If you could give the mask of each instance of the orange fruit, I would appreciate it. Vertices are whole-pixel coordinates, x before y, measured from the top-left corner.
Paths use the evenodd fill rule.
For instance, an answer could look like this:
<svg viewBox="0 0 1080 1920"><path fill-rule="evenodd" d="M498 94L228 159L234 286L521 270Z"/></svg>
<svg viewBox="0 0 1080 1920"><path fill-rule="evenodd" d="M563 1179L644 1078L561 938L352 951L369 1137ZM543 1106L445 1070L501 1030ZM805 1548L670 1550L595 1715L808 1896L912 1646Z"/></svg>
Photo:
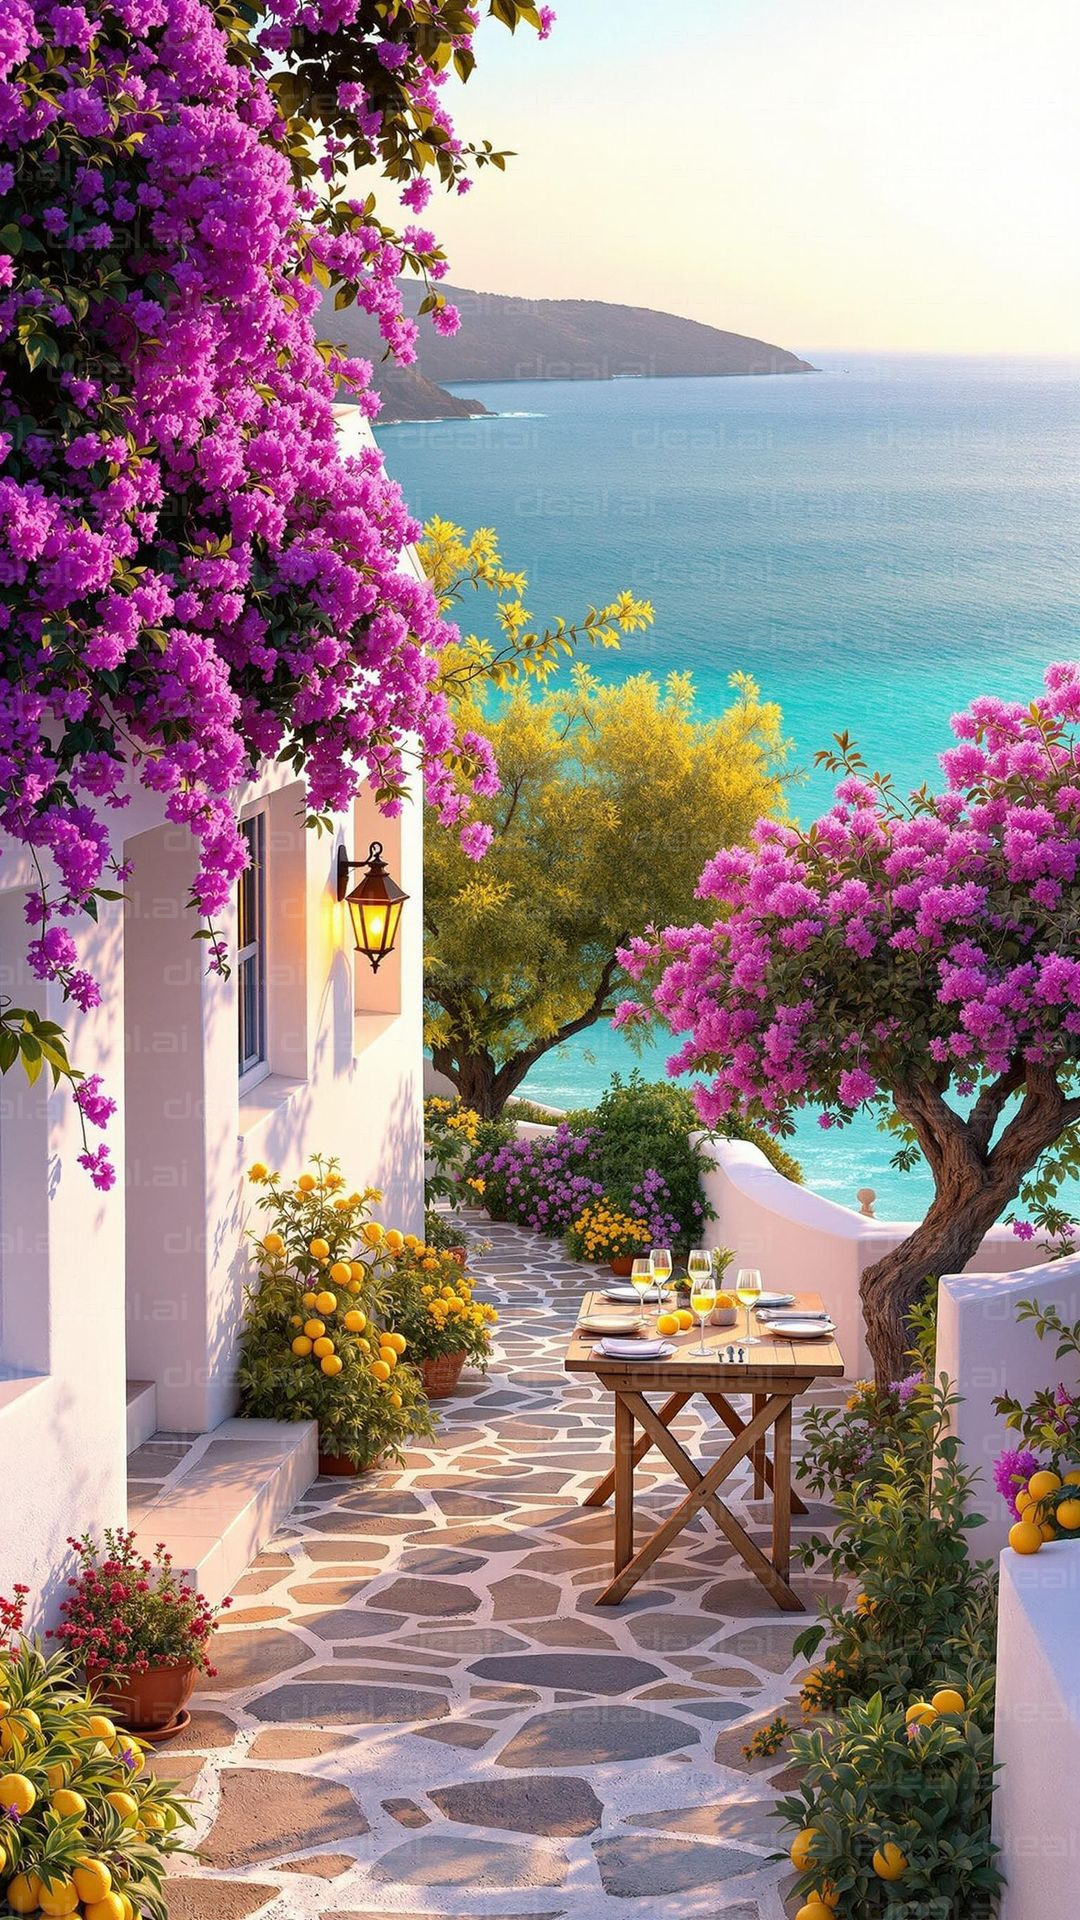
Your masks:
<svg viewBox="0 0 1080 1920"><path fill-rule="evenodd" d="M368 1244L372 1246L378 1245L383 1237L383 1227L378 1221L368 1221L363 1225L362 1232L363 1237Z"/></svg>
<svg viewBox="0 0 1080 1920"><path fill-rule="evenodd" d="M313 1352L320 1360L334 1353L334 1342L328 1337L324 1336L313 1340Z"/></svg>
<svg viewBox="0 0 1080 1920"><path fill-rule="evenodd" d="M74 1870L73 1877L80 1899L87 1903L92 1903L105 1897L112 1887L112 1879L110 1870L106 1863L89 1857L85 1857L79 1861Z"/></svg>
<svg viewBox="0 0 1080 1920"><path fill-rule="evenodd" d="M819 1900L815 1895L796 1912L795 1920L832 1920L831 1909Z"/></svg>
<svg viewBox="0 0 1080 1920"><path fill-rule="evenodd" d="M312 1341L307 1335L299 1335L291 1342L291 1351L298 1357L308 1357L312 1351Z"/></svg>
<svg viewBox="0 0 1080 1920"><path fill-rule="evenodd" d="M41 1912L52 1920L54 1916L65 1917L77 1912L79 1905L79 1896L73 1880L63 1875L42 1883L39 1901Z"/></svg>
<svg viewBox="0 0 1080 1920"><path fill-rule="evenodd" d="M395 1410L400 1410L403 1404L402 1396L400 1392L395 1389L389 1394L388 1398L390 1406Z"/></svg>
<svg viewBox="0 0 1080 1920"><path fill-rule="evenodd" d="M13 1809L20 1819L30 1812L35 1803L37 1796L35 1787L27 1777L20 1773L9 1773L0 1777L0 1809Z"/></svg>
<svg viewBox="0 0 1080 1920"><path fill-rule="evenodd" d="M80 1819L87 1813L87 1803L81 1794L71 1789L62 1788L54 1793L52 1801L52 1808L63 1820L74 1816Z"/></svg>
<svg viewBox="0 0 1080 1920"><path fill-rule="evenodd" d="M673 1312L659 1314L656 1321L656 1329L659 1334L667 1336L678 1332L679 1326L677 1314Z"/></svg>
<svg viewBox="0 0 1080 1920"><path fill-rule="evenodd" d="M932 1704L924 1702L916 1702L907 1708L905 1715L905 1724L910 1725L915 1724L932 1725L938 1716L938 1712Z"/></svg>
<svg viewBox="0 0 1080 1920"><path fill-rule="evenodd" d="M125 1920L125 1900L117 1891L110 1891L103 1898L84 1907L83 1920Z"/></svg>
<svg viewBox="0 0 1080 1920"><path fill-rule="evenodd" d="M1010 1528L1008 1536L1008 1545L1017 1553L1026 1555L1037 1552L1043 1543L1043 1535L1040 1527L1027 1519L1021 1519Z"/></svg>
<svg viewBox="0 0 1080 1920"><path fill-rule="evenodd" d="M381 1358L371 1364L371 1372L374 1378L380 1382L386 1382L390 1379L391 1370L388 1364Z"/></svg>
<svg viewBox="0 0 1080 1920"><path fill-rule="evenodd" d="M312 1291L306 1291L302 1297L302 1304L307 1310L314 1309L318 1295Z"/></svg>
<svg viewBox="0 0 1080 1920"><path fill-rule="evenodd" d="M1033 1501L1040 1501L1063 1485L1060 1477L1054 1472L1045 1469L1035 1473L1029 1480L1027 1489Z"/></svg>
<svg viewBox="0 0 1080 1920"><path fill-rule="evenodd" d="M897 1844L893 1842L888 1842L881 1848L874 1851L871 1864L878 1877L887 1881L896 1881L906 1872L908 1865L907 1859Z"/></svg>
<svg viewBox="0 0 1080 1920"><path fill-rule="evenodd" d="M931 1704L938 1714L947 1714L957 1715L965 1713L966 1705L964 1696L958 1689L946 1687L936 1692L932 1697Z"/></svg>
<svg viewBox="0 0 1080 1920"><path fill-rule="evenodd" d="M134 1820L138 1814L138 1804L134 1796L121 1790L113 1790L106 1795L106 1800L118 1814L123 1821Z"/></svg>
<svg viewBox="0 0 1080 1920"><path fill-rule="evenodd" d="M358 1283L362 1282L365 1271L362 1261L351 1261L349 1264L351 1277L353 1282Z"/></svg>
<svg viewBox="0 0 1080 1920"><path fill-rule="evenodd" d="M1044 1521L1039 1528L1042 1540L1045 1542L1051 1541L1056 1537L1054 1525L1048 1521Z"/></svg>
<svg viewBox="0 0 1080 1920"><path fill-rule="evenodd" d="M390 1348L399 1356L404 1354L407 1349L407 1339L398 1332L391 1332L383 1335L380 1344Z"/></svg>
<svg viewBox="0 0 1080 1920"><path fill-rule="evenodd" d="M330 1270L330 1278L337 1285L344 1287L348 1285L352 1277L351 1264L341 1259L333 1263Z"/></svg>
<svg viewBox="0 0 1080 1920"><path fill-rule="evenodd" d="M36 1874L23 1872L13 1876L6 1890L7 1903L15 1914L34 1914L39 1908L42 1883Z"/></svg>
<svg viewBox="0 0 1080 1920"><path fill-rule="evenodd" d="M380 1359L387 1365L392 1373L397 1364L398 1358L397 1352L392 1348L386 1345L380 1345L379 1354Z"/></svg>
<svg viewBox="0 0 1080 1920"><path fill-rule="evenodd" d="M309 1253L314 1260L321 1261L328 1259L330 1250L327 1241L320 1237L316 1237L309 1244Z"/></svg>
<svg viewBox="0 0 1080 1920"><path fill-rule="evenodd" d="M326 1329L324 1322L317 1318L311 1318L304 1324L304 1332L309 1338L316 1339L325 1335Z"/></svg>
<svg viewBox="0 0 1080 1920"><path fill-rule="evenodd" d="M688 1309L677 1309L675 1315L678 1325L680 1331L689 1331L694 1324L693 1315Z"/></svg>
<svg viewBox="0 0 1080 1920"><path fill-rule="evenodd" d="M323 1373L328 1376L333 1377L342 1372L343 1364L341 1357L332 1352L322 1356L320 1360L320 1366Z"/></svg>
<svg viewBox="0 0 1080 1920"><path fill-rule="evenodd" d="M812 1827L806 1827L797 1834L791 1844L790 1857L793 1866L800 1872L806 1871L811 1863L811 1855L813 1844L818 1836L818 1830Z"/></svg>
<svg viewBox="0 0 1080 1920"><path fill-rule="evenodd" d="M1014 1498L1017 1511L1019 1517L1023 1517L1027 1510L1035 1504L1026 1488L1019 1491Z"/></svg>
<svg viewBox="0 0 1080 1920"><path fill-rule="evenodd" d="M262 1244L265 1251L272 1256L277 1256L283 1254L285 1247L285 1243L281 1235L276 1232L270 1232L264 1238Z"/></svg>
<svg viewBox="0 0 1080 1920"><path fill-rule="evenodd" d="M1061 1526L1070 1531L1080 1528L1080 1500L1074 1499L1063 1500L1056 1509L1056 1519Z"/></svg>
<svg viewBox="0 0 1080 1920"><path fill-rule="evenodd" d="M401 1252L405 1245L405 1238L399 1229L389 1229L385 1237L388 1250L396 1254Z"/></svg>
<svg viewBox="0 0 1080 1920"><path fill-rule="evenodd" d="M362 1333L367 1323L367 1316L362 1310L352 1309L345 1313L343 1324L346 1329L351 1332Z"/></svg>
<svg viewBox="0 0 1080 1920"><path fill-rule="evenodd" d="M317 1312L323 1315L331 1315L336 1311L338 1302L335 1294L329 1291L322 1291L317 1295L315 1304Z"/></svg>
<svg viewBox="0 0 1080 1920"><path fill-rule="evenodd" d="M1080 1469L1072 1469L1063 1476L1063 1483L1066 1485L1080 1485Z"/></svg>

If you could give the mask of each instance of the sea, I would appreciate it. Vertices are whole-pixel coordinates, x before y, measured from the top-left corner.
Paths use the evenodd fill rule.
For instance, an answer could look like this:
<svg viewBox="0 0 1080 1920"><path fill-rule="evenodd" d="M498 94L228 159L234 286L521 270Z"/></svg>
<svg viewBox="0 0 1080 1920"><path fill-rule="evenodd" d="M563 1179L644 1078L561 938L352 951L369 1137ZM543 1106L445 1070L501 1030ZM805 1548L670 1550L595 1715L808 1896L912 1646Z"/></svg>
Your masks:
<svg viewBox="0 0 1080 1920"><path fill-rule="evenodd" d="M890 771L903 790L935 778L952 713L981 691L1025 700L1038 692L1048 663L1076 656L1080 573L1080 362L850 355L808 354L820 371L806 375L473 385L456 389L482 400L493 417L379 429L386 464L417 515L496 528L506 563L529 574L527 603L537 620L575 616L626 587L654 602L655 626L589 661L604 676L691 670L703 713L726 704L732 672L747 671L781 707L800 778L788 795L793 814L806 823L829 804L832 782L812 761L845 728L873 767ZM932 1191L925 1166L902 1174L889 1165L894 1146L866 1116L826 1133L808 1109L791 1144L811 1188L852 1207L859 1187L874 1189L878 1218L920 1218ZM627 1041L604 1026L545 1056L522 1091L554 1106L582 1105L602 1091L613 1070L662 1075L670 1042L637 1061Z"/></svg>

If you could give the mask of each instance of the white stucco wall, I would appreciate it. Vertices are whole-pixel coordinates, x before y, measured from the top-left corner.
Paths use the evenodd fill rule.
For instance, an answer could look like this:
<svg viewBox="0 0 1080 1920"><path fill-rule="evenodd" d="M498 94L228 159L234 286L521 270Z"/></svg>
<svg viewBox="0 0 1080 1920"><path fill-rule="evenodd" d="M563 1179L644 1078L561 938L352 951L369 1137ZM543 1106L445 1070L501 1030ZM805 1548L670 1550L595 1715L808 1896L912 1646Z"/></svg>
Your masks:
<svg viewBox="0 0 1080 1920"><path fill-rule="evenodd" d="M1076 1885L1080 1858L1080 1616L1080 1542L1049 1542L1036 1556L1020 1557L1006 1550L1000 1561L995 1747L999 1771L994 1807L994 1829L1007 1882L999 1920L1074 1920L1080 1908Z"/></svg>

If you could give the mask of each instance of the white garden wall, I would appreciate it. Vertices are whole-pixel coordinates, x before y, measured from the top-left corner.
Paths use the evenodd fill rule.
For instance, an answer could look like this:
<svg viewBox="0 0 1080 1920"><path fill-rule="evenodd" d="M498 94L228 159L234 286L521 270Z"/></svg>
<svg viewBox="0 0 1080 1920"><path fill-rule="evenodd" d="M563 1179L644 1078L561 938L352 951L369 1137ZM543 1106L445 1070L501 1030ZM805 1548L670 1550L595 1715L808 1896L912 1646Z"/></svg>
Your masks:
<svg viewBox="0 0 1080 1920"><path fill-rule="evenodd" d="M1075 1920L1080 1908L1080 1669L1080 1542L1050 1542L1035 1556L1021 1557L1007 1551L1002 1554L999 1596L995 1752L999 1770L994 1809L994 1828L1007 1884L999 1920Z"/></svg>

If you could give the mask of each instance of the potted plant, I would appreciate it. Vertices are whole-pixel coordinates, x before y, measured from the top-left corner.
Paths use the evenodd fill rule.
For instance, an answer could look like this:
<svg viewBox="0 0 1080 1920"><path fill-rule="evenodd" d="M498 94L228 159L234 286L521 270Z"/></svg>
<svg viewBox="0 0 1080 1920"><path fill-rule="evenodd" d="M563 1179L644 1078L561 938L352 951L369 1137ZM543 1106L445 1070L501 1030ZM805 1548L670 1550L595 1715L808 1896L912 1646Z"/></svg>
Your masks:
<svg viewBox="0 0 1080 1920"><path fill-rule="evenodd" d="M424 1226L424 1240L427 1245L452 1256L461 1267L466 1267L468 1259L468 1246L462 1224L456 1215L431 1208L425 1213Z"/></svg>
<svg viewBox="0 0 1080 1920"><path fill-rule="evenodd" d="M566 1251L573 1259L609 1264L613 1274L628 1275L632 1270L634 1256L640 1256L649 1245L650 1235L646 1223L629 1215L604 1196L589 1203L576 1218L565 1236Z"/></svg>
<svg viewBox="0 0 1080 1920"><path fill-rule="evenodd" d="M143 1770L143 1740L121 1731L87 1689L76 1684L72 1661L65 1651L49 1656L22 1632L26 1587L15 1587L13 1599L0 1598L0 1730L3 1746L3 1803L0 1807L0 1910L7 1913L100 1914L124 1920L166 1920L164 1885L168 1857L185 1850L184 1831L194 1825L186 1804L171 1787Z"/></svg>
<svg viewBox="0 0 1080 1920"><path fill-rule="evenodd" d="M62 1625L54 1632L81 1667L97 1702L127 1728L155 1742L175 1736L190 1719L186 1709L199 1672L214 1673L208 1649L218 1611L196 1589L176 1574L170 1554L159 1543L150 1557L138 1551L134 1531L106 1527L100 1547L89 1533L69 1540L79 1565L61 1607Z"/></svg>
<svg viewBox="0 0 1080 1920"><path fill-rule="evenodd" d="M486 1370L490 1348L489 1328L498 1317L494 1308L473 1301L474 1282L458 1265L452 1253L425 1244L417 1243L404 1247L389 1278L387 1300L394 1327L403 1335L414 1363L419 1366L424 1389L430 1399L444 1398L453 1391L467 1361Z"/></svg>
<svg viewBox="0 0 1080 1920"><path fill-rule="evenodd" d="M371 1217L376 1190L347 1191L336 1161L317 1156L294 1183L256 1163L248 1177L262 1189L258 1203L268 1216L268 1230L251 1236L258 1273L256 1283L246 1291L241 1352L237 1375L242 1415L318 1422L321 1473L354 1474L368 1470L384 1459L401 1460L403 1447L412 1436L433 1432L433 1419L416 1369L404 1359L408 1343L399 1331L389 1331L384 1305L386 1275L406 1246L406 1236Z"/></svg>

